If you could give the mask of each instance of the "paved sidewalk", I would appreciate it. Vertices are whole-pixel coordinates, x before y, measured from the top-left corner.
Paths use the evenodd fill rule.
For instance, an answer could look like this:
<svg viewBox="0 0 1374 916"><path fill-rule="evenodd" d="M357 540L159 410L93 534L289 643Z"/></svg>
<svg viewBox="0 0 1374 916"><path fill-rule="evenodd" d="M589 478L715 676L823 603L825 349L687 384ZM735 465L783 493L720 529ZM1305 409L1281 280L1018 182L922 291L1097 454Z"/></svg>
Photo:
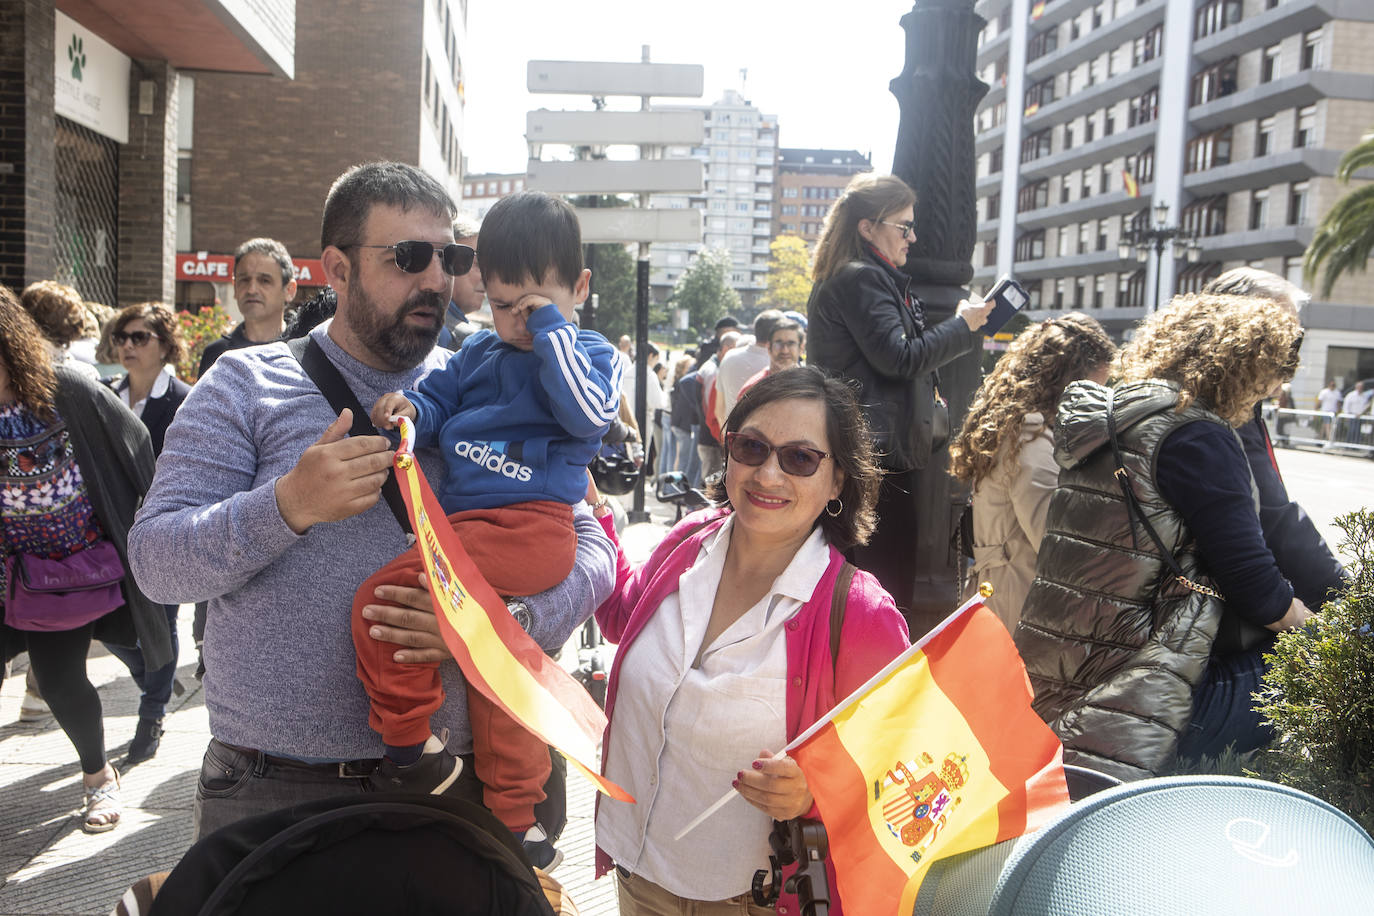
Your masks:
<svg viewBox="0 0 1374 916"><path fill-rule="evenodd" d="M82 833L77 816L81 803L79 766L73 746L51 717L30 724L17 721L24 690L26 657L22 655L0 689L0 916L108 913L128 886L144 875L172 868L192 842L192 802L201 759L210 736L200 685L194 678L195 654L191 637L191 606L180 613L181 663L178 675L187 692L169 704L159 755L123 773L124 816L117 829L97 836ZM616 912L615 886L609 877L594 882L593 808L594 792L587 781L572 772L567 779L568 823L558 845L566 855L556 874L586 916ZM96 643L91 652L88 674L100 693L110 758L119 766L135 728L138 692L123 665ZM662 522L672 520L661 507L652 506L656 523L631 527L622 540L631 559L642 559L665 530ZM562 657L566 667L577 665L577 633Z"/></svg>

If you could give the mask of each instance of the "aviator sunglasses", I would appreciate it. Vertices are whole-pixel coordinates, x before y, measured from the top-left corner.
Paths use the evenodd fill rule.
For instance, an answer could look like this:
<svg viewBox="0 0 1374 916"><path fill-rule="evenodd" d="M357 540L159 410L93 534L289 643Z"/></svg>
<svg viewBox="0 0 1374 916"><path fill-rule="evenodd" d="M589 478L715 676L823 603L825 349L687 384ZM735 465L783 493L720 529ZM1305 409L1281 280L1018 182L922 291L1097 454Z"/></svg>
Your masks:
<svg viewBox="0 0 1374 916"><path fill-rule="evenodd" d="M726 447L730 458L746 466L755 467L763 465L771 453L776 452L780 469L789 476L804 477L813 476L818 470L822 461L830 456L825 452L817 449L796 445L775 446L759 438L738 432L728 432L725 437Z"/></svg>
<svg viewBox="0 0 1374 916"><path fill-rule="evenodd" d="M418 274L428 269L437 246L427 241L407 240L390 245L371 245L357 244L343 247L394 250L396 266L404 272ZM476 253L472 247L451 242L438 248L441 258L441 265L444 272L453 277L464 276L472 269Z"/></svg>
<svg viewBox="0 0 1374 916"><path fill-rule="evenodd" d="M144 330L140 330L126 333L122 331L111 334L111 340L117 346L122 346L129 342L133 343L135 347L143 347L156 337L156 335Z"/></svg>

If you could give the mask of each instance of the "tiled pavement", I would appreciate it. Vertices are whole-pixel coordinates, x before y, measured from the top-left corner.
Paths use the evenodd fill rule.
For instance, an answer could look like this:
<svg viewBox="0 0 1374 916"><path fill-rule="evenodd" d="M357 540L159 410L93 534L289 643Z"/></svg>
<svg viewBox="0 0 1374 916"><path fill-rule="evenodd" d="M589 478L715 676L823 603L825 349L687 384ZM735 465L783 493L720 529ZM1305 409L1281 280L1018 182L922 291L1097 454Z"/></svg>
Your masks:
<svg viewBox="0 0 1374 916"><path fill-rule="evenodd" d="M177 675L188 690L169 704L164 737L157 757L123 773L124 815L117 829L100 835L84 835L76 818L81 802L79 768L74 748L51 717L35 723L18 723L19 706L24 690L24 656L0 688L0 916L108 913L126 888L140 876L172 868L192 842L191 810L198 770L209 736L202 692L193 677L194 655L190 633L190 606L182 608L180 627L183 664ZM615 890L611 878L593 881L593 789L580 775L568 775L568 823L558 845L566 855L556 874L586 916L615 913ZM110 759L120 762L135 729L138 692L123 665L97 644L92 650L88 671L101 696ZM664 528L646 525L631 529L625 540L627 555L642 558ZM575 659L576 636L565 657Z"/></svg>

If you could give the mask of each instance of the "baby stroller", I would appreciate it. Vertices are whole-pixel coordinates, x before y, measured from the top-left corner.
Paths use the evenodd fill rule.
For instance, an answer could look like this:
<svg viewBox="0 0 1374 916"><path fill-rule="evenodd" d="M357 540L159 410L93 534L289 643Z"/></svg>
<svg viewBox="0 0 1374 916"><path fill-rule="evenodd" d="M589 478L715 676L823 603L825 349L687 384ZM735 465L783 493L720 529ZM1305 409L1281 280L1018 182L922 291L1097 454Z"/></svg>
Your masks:
<svg viewBox="0 0 1374 916"><path fill-rule="evenodd" d="M217 916L240 913L327 912L338 916L401 912L412 914L509 914L532 916L577 913L568 900L556 910L540 879L557 889L557 883L533 870L513 835L488 811L457 799L393 793L371 793L321 800L246 819L230 825L196 843L160 885L149 907L128 910L156 916Z"/></svg>

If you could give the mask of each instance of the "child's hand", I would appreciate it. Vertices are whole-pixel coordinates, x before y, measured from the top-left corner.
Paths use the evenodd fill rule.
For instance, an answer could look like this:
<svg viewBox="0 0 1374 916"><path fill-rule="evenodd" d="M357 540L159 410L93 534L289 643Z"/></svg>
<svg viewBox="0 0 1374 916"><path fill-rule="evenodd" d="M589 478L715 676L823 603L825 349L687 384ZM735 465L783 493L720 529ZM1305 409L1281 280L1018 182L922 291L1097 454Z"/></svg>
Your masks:
<svg viewBox="0 0 1374 916"><path fill-rule="evenodd" d="M393 429L396 425L391 418L397 416L403 416L413 421L417 415L416 407L400 392L392 392L384 395L375 402L370 414L370 419L374 426L380 429Z"/></svg>
<svg viewBox="0 0 1374 916"><path fill-rule="evenodd" d="M512 317L520 318L526 320L532 312L546 305L553 304L549 297L536 293L525 293L511 307Z"/></svg>

